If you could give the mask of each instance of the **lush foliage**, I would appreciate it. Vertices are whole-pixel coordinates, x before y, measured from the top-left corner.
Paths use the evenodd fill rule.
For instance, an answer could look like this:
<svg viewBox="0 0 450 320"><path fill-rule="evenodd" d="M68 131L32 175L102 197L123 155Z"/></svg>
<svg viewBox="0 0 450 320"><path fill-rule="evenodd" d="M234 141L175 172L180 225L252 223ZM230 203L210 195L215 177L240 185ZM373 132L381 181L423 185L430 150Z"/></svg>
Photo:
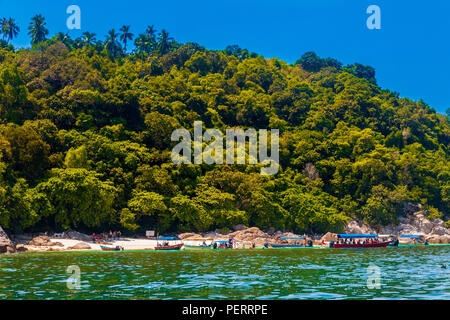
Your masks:
<svg viewBox="0 0 450 320"><path fill-rule="evenodd" d="M128 26L121 27L121 33L111 30L103 43L88 31L75 41L63 33L45 41L48 31L42 16L35 16L28 29L34 45L31 49L17 51L6 45L0 49L0 225L8 229L27 230L41 228L63 229L74 227L99 230L122 226L133 231L148 228L160 230L205 230L228 227L240 223L265 228L269 227L291 229L297 232L339 231L349 218L358 217L372 224L386 224L397 221L405 202L423 203L434 216L447 216L450 203L449 118L437 113L422 101L415 102L377 86L373 68L357 64L345 66L333 59L323 59L312 53L307 53L293 66L277 59L267 59L232 45L221 51L210 51L194 43L178 44L164 30L158 35L153 25L135 38L134 52L127 52L134 37ZM191 129L195 120L201 120L207 128L227 129L231 127L278 128L281 132L280 151L281 171L274 177L260 176L258 166L173 165L170 158L172 130L183 127ZM16 34L10 31L3 39L10 41Z"/></svg>

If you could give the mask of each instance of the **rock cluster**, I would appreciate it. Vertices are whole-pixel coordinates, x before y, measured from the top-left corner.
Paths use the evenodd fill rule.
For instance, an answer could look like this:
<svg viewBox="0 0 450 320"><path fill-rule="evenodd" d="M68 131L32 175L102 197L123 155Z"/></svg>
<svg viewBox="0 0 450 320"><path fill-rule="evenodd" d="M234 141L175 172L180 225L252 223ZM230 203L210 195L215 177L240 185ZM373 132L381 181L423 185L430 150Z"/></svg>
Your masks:
<svg viewBox="0 0 450 320"><path fill-rule="evenodd" d="M337 234L329 232L323 236L320 241L322 242L323 241L328 242L333 241L337 241L338 239Z"/></svg>
<svg viewBox="0 0 450 320"><path fill-rule="evenodd" d="M259 238L269 238L269 235L262 231L258 228L257 227L253 227L251 228L247 228L239 230L241 231L236 231L229 234L227 236L236 240L239 240L252 241Z"/></svg>
<svg viewBox="0 0 450 320"><path fill-rule="evenodd" d="M16 251L15 245L13 243L9 238L7 234L4 231L0 225L0 254L5 253L9 254L11 253L15 253Z"/></svg>
<svg viewBox="0 0 450 320"><path fill-rule="evenodd" d="M91 248L92 247L88 244L84 242L80 242L78 243L73 246L66 248L69 250L90 250Z"/></svg>
<svg viewBox="0 0 450 320"><path fill-rule="evenodd" d="M231 238L239 242L251 242L258 246L262 246L266 243L286 243L286 240L280 240L280 238L285 237L298 237L300 236L289 232L285 232L270 230L267 232L265 232L260 229L256 227L249 228L243 225L237 225L233 227L234 231L226 234L222 234L217 232L210 232L202 235L190 233L187 233L178 235L179 239L187 240L201 237L214 239L217 240L227 240Z"/></svg>
<svg viewBox="0 0 450 320"><path fill-rule="evenodd" d="M348 223L344 230L344 233L357 234L376 234L377 232L372 228L364 222L360 221L353 220Z"/></svg>
<svg viewBox="0 0 450 320"><path fill-rule="evenodd" d="M40 236L33 238L28 244L29 246L40 247L48 247L57 246L61 247L65 246L61 243L57 242L52 242L48 236Z"/></svg>
<svg viewBox="0 0 450 320"><path fill-rule="evenodd" d="M194 239L202 238L202 235L195 233L185 233L178 235L179 238L183 240Z"/></svg>

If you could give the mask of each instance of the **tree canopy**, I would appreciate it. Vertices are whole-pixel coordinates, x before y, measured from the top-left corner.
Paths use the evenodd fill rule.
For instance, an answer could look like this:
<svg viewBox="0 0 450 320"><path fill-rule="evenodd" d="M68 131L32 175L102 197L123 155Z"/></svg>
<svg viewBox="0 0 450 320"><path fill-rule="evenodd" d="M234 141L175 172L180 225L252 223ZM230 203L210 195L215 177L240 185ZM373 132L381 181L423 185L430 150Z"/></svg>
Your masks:
<svg viewBox="0 0 450 320"><path fill-rule="evenodd" d="M344 66L335 59L324 59L311 52L304 54L294 66L278 59L267 59L233 44L222 51L208 50L195 43L179 44L163 29L159 34L153 25L134 37L129 26L121 27L121 34L112 29L104 42L97 40L95 34L85 32L78 40L61 33L49 39L44 18L38 14L28 28L34 47L20 50L0 45L0 224L7 229L32 230L42 228L65 229L74 227L99 230L120 227L133 231L151 228L161 231L191 230L198 231L229 227L240 223L263 228L273 227L311 233L341 230L350 218L360 218L374 225L385 225L397 221L406 202L421 203L434 215L447 219L450 205L449 118L436 112L423 101L412 101L377 85L373 68L359 64ZM174 165L171 160L171 131L183 127L192 131L194 121L203 121L205 127L223 130L236 127L280 130L280 172L274 176L261 176L257 165ZM3 37L9 41L17 33L9 31ZM131 53L126 50L133 38L135 47Z"/></svg>

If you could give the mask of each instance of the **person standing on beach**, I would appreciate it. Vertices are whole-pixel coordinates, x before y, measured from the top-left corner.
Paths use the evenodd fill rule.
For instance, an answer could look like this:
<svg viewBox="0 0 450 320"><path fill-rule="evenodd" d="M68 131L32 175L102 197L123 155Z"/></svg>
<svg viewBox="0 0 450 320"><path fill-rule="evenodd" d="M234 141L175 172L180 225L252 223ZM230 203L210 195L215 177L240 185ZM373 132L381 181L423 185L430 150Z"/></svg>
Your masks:
<svg viewBox="0 0 450 320"><path fill-rule="evenodd" d="M92 235L92 240L94 244L96 241L96 235L94 232Z"/></svg>

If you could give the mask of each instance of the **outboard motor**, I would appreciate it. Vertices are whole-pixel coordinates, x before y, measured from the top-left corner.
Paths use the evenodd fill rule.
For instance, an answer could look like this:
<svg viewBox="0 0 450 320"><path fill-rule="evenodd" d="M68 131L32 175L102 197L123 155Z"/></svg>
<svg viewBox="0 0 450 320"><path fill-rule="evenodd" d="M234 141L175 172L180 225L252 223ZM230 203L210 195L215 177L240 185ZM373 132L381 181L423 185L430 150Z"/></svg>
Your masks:
<svg viewBox="0 0 450 320"><path fill-rule="evenodd" d="M312 240L308 240L308 247L312 247L313 245L313 244Z"/></svg>

